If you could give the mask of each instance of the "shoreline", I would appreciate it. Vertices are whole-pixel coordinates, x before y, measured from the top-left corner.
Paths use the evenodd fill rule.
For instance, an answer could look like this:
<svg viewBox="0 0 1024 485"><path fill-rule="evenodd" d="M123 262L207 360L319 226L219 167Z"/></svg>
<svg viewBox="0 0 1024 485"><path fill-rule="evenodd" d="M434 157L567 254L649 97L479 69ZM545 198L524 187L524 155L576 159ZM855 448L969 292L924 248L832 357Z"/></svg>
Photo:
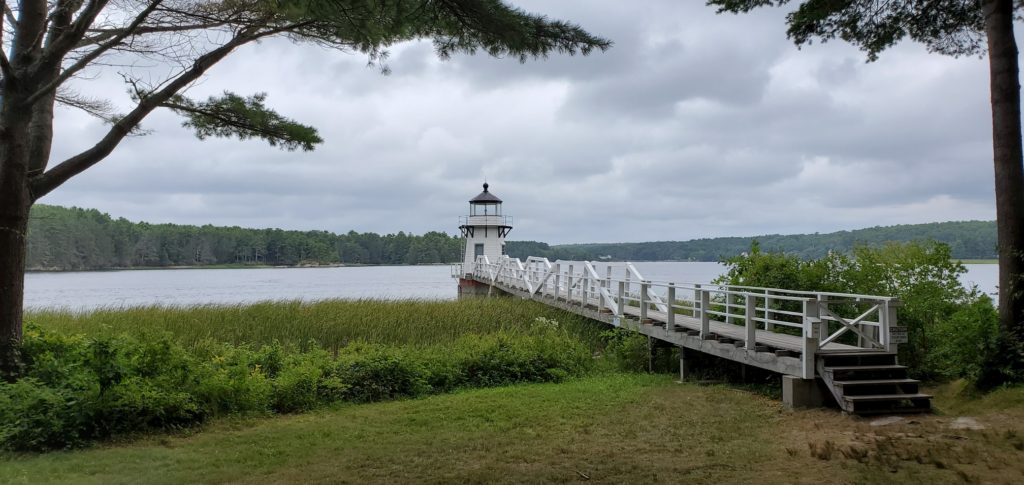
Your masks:
<svg viewBox="0 0 1024 485"><path fill-rule="evenodd" d="M91 269L27 269L26 273L50 274L55 273L135 271L160 270L228 269L290 269L364 267L429 266L445 266L458 263L453 262L449 263L394 264L331 263L327 264L274 265L256 264L228 264L164 266L95 268ZM959 263L967 265L998 265L998 259L954 259ZM651 261L645 260L636 260L631 262L655 263L660 262L704 262L721 263L716 261L698 261L664 260Z"/></svg>
<svg viewBox="0 0 1024 485"><path fill-rule="evenodd" d="M357 267L385 267L408 266L445 266L457 263L433 263L411 264L372 264L350 263L330 263L332 264L308 265L285 265L241 264L194 265L131 267L118 267L83 269L27 269L25 273L39 273L43 274L60 273L95 272L138 271L157 270L184 270L207 269L305 269L328 268Z"/></svg>

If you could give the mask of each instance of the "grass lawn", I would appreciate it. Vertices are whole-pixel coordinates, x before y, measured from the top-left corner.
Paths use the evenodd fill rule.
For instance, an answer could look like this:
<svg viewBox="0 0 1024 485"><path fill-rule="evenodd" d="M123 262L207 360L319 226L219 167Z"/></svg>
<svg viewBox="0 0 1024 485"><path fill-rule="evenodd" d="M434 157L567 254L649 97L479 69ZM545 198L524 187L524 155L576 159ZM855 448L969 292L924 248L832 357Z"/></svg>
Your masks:
<svg viewBox="0 0 1024 485"><path fill-rule="evenodd" d="M34 455L11 455L0 458L0 483L320 483L413 482L442 483L510 482L695 483L846 483L869 482L941 483L967 481L1014 484L1024 482L1024 392L997 393L967 404L951 389L939 390L938 404L957 411L971 411L985 430L950 430L951 415L913 417L900 424L876 427L867 419L845 416L830 410L785 411L777 401L726 386L677 385L670 376L612 374L557 384L537 384L471 391L412 400L342 407L295 416L216 422L191 435L145 437L130 443L113 444L85 450Z"/></svg>

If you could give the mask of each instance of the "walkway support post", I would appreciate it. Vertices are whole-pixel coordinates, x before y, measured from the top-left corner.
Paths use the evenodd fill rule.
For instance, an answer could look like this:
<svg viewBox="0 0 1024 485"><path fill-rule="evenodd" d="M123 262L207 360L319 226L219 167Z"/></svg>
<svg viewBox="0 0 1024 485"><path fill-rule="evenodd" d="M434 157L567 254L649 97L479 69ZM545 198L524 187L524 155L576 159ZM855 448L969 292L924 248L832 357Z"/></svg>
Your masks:
<svg viewBox="0 0 1024 485"><path fill-rule="evenodd" d="M569 303L572 301L573 289L572 290L573 283L573 279L574 267L571 263L568 267L568 271L566 277L566 288L567 286L566 302Z"/></svg>
<svg viewBox="0 0 1024 485"><path fill-rule="evenodd" d="M804 334L802 354L801 359L803 379L815 379L815 355L818 349L820 325L819 327L820 315L819 303L817 299L805 299L803 305L804 322L803 327Z"/></svg>
<svg viewBox="0 0 1024 485"><path fill-rule="evenodd" d="M618 281L617 302L617 306L616 315L624 319L625 301L625 281Z"/></svg>
<svg viewBox="0 0 1024 485"><path fill-rule="evenodd" d="M696 319L700 318L699 311L700 313L700 294L701 284L695 284L694 287L693 306L692 317Z"/></svg>
<svg viewBox="0 0 1024 485"><path fill-rule="evenodd" d="M683 346L679 346L680 370L680 383L684 382L692 370L692 362L689 355L689 351Z"/></svg>
<svg viewBox="0 0 1024 485"><path fill-rule="evenodd" d="M826 338L829 336L828 325L827 321L819 318L818 323L819 348L821 340ZM818 315L820 318L820 309L823 308L828 309L828 299L820 294L815 295L817 301Z"/></svg>
<svg viewBox="0 0 1024 485"><path fill-rule="evenodd" d="M702 340L710 339L710 316L709 312L710 302L710 291L705 289L699 290L700 297L700 317L701 323L700 336Z"/></svg>
<svg viewBox="0 0 1024 485"><path fill-rule="evenodd" d="M669 283L667 290L667 300L666 330L674 330L675 326L675 314L674 307L676 287L675 287L674 283Z"/></svg>
<svg viewBox="0 0 1024 485"><path fill-rule="evenodd" d="M649 304L648 299L648 292L650 285L648 281L642 281L640 285L639 310L639 316L641 323L648 323L651 321L648 317L648 308Z"/></svg>
<svg viewBox="0 0 1024 485"><path fill-rule="evenodd" d="M589 303L589 288L590 278L585 266L582 274L581 287L581 296L580 301L581 307L586 307Z"/></svg>
<svg viewBox="0 0 1024 485"><path fill-rule="evenodd" d="M751 351L755 350L756 344L756 312L755 297L753 294L747 293L745 296L745 321L746 331L745 348Z"/></svg>
<svg viewBox="0 0 1024 485"><path fill-rule="evenodd" d="M608 265L606 268L606 276L604 285L610 295L613 290L612 285L613 278L612 280L613 273L612 266Z"/></svg>
<svg viewBox="0 0 1024 485"><path fill-rule="evenodd" d="M553 294L553 298L556 302L559 297L561 281L561 264L557 262L554 266L554 275Z"/></svg>
<svg viewBox="0 0 1024 485"><path fill-rule="evenodd" d="M773 331L774 325L770 320L770 309L772 301L770 296L771 294L770 290L766 289L765 292L764 325L764 329L767 331Z"/></svg>
<svg viewBox="0 0 1024 485"><path fill-rule="evenodd" d="M725 299L725 303L724 310L726 314L725 319L726 323L733 324L733 311L731 306L734 302L734 296L729 288L727 290L724 294Z"/></svg>
<svg viewBox="0 0 1024 485"><path fill-rule="evenodd" d="M878 329L878 338L888 352L896 353L898 349L898 344L892 342L890 335L890 328L897 325L897 308L899 305L899 301L886 301L881 304L879 311L881 316L881 323Z"/></svg>

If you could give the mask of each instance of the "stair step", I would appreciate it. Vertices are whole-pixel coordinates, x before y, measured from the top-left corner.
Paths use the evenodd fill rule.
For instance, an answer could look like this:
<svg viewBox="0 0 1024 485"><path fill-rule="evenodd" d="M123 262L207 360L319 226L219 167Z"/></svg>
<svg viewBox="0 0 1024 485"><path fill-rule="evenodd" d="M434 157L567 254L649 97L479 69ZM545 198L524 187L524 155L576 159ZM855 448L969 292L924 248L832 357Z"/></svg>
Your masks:
<svg viewBox="0 0 1024 485"><path fill-rule="evenodd" d="M828 366L824 367L824 370L829 371L864 371L887 370L892 370L907 369L907 367L902 365L893 364L891 365L871 365L849 366Z"/></svg>
<svg viewBox="0 0 1024 485"><path fill-rule="evenodd" d="M838 351L840 352L823 351L819 351L818 356L823 358L832 357L861 357L884 356L892 356L897 355L892 353L879 351L875 352L866 351L848 352Z"/></svg>
<svg viewBox="0 0 1024 485"><path fill-rule="evenodd" d="M888 353L847 353L831 353L818 355L818 362L827 367L869 366L893 365L897 365L897 358L896 354Z"/></svg>
<svg viewBox="0 0 1024 485"><path fill-rule="evenodd" d="M915 399L931 399L932 395L916 393L918 394L898 394L876 395L852 396L844 396L844 399L850 402L884 401Z"/></svg>
<svg viewBox="0 0 1024 485"><path fill-rule="evenodd" d="M907 379L885 379L863 380L853 380L835 381L834 384L840 387L846 386L867 385L886 385L915 384L919 384L920 380L905 378Z"/></svg>

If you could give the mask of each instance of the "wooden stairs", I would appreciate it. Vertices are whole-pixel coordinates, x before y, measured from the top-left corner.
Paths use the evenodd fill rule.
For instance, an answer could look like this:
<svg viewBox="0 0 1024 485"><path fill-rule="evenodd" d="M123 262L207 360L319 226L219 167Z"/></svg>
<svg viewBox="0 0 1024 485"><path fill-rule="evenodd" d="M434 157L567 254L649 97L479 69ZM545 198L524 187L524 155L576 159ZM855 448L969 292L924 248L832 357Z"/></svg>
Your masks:
<svg viewBox="0 0 1024 485"><path fill-rule="evenodd" d="M908 378L907 367L897 364L896 353L841 353L819 354L817 361L817 370L819 376L830 390L839 406L844 411L853 414L890 414L930 412L932 395L919 393L919 380Z"/></svg>

